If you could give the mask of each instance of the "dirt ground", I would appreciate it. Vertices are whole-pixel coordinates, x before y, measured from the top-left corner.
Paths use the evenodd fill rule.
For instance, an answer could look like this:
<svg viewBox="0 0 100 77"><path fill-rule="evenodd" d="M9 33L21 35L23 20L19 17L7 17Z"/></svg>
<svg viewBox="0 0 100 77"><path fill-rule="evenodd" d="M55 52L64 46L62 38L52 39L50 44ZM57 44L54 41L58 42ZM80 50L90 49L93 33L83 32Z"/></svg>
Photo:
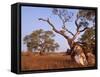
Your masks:
<svg viewBox="0 0 100 77"><path fill-rule="evenodd" d="M71 68L84 67L88 67L92 65L86 66L82 66L78 64L73 60L72 60L70 55L65 55L65 53L61 53L55 54L57 53L45 54L41 55L38 53L26 52L22 52L21 57L21 69L22 71L31 70L39 70L52 69L56 69L67 68Z"/></svg>

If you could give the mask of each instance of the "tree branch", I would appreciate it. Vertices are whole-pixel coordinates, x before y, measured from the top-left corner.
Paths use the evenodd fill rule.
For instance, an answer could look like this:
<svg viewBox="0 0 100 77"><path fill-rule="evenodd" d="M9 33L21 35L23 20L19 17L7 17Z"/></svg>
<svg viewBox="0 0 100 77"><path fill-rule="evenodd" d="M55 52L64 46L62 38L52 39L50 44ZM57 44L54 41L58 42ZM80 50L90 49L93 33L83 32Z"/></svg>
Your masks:
<svg viewBox="0 0 100 77"><path fill-rule="evenodd" d="M52 28L56 30L56 29L53 24L48 20L50 19L45 20L47 19L40 18L38 19L46 22L52 27Z"/></svg>
<svg viewBox="0 0 100 77"><path fill-rule="evenodd" d="M85 30L89 28L85 27L83 30L79 30L79 28L73 37L73 40L77 39L76 38L80 33L81 32L85 31Z"/></svg>
<svg viewBox="0 0 100 77"><path fill-rule="evenodd" d="M78 17L75 21L75 24L78 30L79 27L77 21L78 21Z"/></svg>
<svg viewBox="0 0 100 77"><path fill-rule="evenodd" d="M57 30L54 26L50 21L49 18L47 20L42 18L40 18L38 19L46 22L52 27L53 31L54 31L59 34L63 36L64 37L69 40L69 37L63 33Z"/></svg>
<svg viewBox="0 0 100 77"><path fill-rule="evenodd" d="M73 40L77 39L76 38L80 33L78 30L73 37Z"/></svg>
<svg viewBox="0 0 100 77"><path fill-rule="evenodd" d="M64 31L65 30L73 36L75 35L64 26L63 29L64 27Z"/></svg>
<svg viewBox="0 0 100 77"><path fill-rule="evenodd" d="M75 35L65 27L65 23L67 22L67 19L64 18L63 20L63 17L67 17L65 16L62 17L62 13L59 9L59 13L57 15L62 22L63 26L62 28L73 36Z"/></svg>
<svg viewBox="0 0 100 77"><path fill-rule="evenodd" d="M79 18L80 18L80 16L76 18L78 19L75 20L76 29L77 27L75 35L73 36L73 40L77 39L76 38L80 33L81 32L85 31L87 28L86 26L84 29L80 30L81 26L81 25L77 23Z"/></svg>
<svg viewBox="0 0 100 77"><path fill-rule="evenodd" d="M75 30L79 31L79 30L81 26L81 25L78 24L78 21L81 16L80 16L75 20L75 24L77 29Z"/></svg>
<svg viewBox="0 0 100 77"><path fill-rule="evenodd" d="M87 29L89 28L85 27L84 29L79 31L80 32L82 32L86 30Z"/></svg>

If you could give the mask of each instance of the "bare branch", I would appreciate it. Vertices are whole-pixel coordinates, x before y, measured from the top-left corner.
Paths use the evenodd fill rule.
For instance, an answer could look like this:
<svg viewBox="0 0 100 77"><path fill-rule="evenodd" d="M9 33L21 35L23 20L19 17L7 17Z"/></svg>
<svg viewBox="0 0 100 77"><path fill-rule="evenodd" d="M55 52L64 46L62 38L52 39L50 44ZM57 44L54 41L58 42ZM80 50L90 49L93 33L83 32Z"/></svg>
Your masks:
<svg viewBox="0 0 100 77"><path fill-rule="evenodd" d="M54 29L52 30L56 30L54 31L59 32L49 20L49 17L47 20L42 18L40 18L38 19L46 22Z"/></svg>
<svg viewBox="0 0 100 77"><path fill-rule="evenodd" d="M67 29L65 30L68 32L73 36L75 35L70 31Z"/></svg>
<svg viewBox="0 0 100 77"><path fill-rule="evenodd" d="M78 30L78 22L77 24L78 19L78 17L75 21L75 24Z"/></svg>
<svg viewBox="0 0 100 77"><path fill-rule="evenodd" d="M62 9L64 10L55 8L54 7L53 12L54 14L58 16L62 23L62 29L67 32L73 36L74 36L74 34L66 28L66 22L67 22L71 19L72 18L70 17L74 15L71 13L70 14L66 11L68 10ZM71 14L72 14L72 15L71 16Z"/></svg>
<svg viewBox="0 0 100 77"><path fill-rule="evenodd" d="M58 16L60 18L63 23L65 23L65 22L61 15L59 13Z"/></svg>
<svg viewBox="0 0 100 77"><path fill-rule="evenodd" d="M86 26L84 29L80 30L80 29L82 25L80 24L78 24L78 20L81 16L78 17L77 15L77 19L75 21L76 28L76 32L74 36L73 35L73 40L77 39L76 38L80 33L81 32L85 31L87 28Z"/></svg>
<svg viewBox="0 0 100 77"><path fill-rule="evenodd" d="M73 36L75 35L64 26L63 29L65 30Z"/></svg>
<svg viewBox="0 0 100 77"><path fill-rule="evenodd" d="M81 25L78 24L78 21L80 17L78 17L75 21L76 28L78 28L75 30L79 31L79 30L81 26Z"/></svg>
<svg viewBox="0 0 100 77"><path fill-rule="evenodd" d="M84 29L79 31L80 32L82 32L86 30L87 29L89 28L85 27Z"/></svg>
<svg viewBox="0 0 100 77"><path fill-rule="evenodd" d="M67 39L69 39L69 37L63 33L57 30L54 26L50 21L49 18L47 20L42 18L40 18L38 19L46 22L52 27L53 31L54 31L59 34L66 38Z"/></svg>

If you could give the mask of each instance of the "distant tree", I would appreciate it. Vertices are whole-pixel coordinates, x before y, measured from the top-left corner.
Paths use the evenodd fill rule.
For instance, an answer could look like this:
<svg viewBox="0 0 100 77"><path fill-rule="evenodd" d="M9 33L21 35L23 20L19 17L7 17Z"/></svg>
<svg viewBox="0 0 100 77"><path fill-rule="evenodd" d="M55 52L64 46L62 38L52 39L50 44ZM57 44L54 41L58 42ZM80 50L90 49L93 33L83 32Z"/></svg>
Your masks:
<svg viewBox="0 0 100 77"><path fill-rule="evenodd" d="M24 42L27 46L28 51L33 51L31 50L37 51L35 50L40 51L40 54L43 54L41 53L48 51L46 52L53 51L59 47L58 42L57 44L53 38L55 36L52 31L45 31L41 29L37 30L36 30L31 33L31 34L24 37Z"/></svg>

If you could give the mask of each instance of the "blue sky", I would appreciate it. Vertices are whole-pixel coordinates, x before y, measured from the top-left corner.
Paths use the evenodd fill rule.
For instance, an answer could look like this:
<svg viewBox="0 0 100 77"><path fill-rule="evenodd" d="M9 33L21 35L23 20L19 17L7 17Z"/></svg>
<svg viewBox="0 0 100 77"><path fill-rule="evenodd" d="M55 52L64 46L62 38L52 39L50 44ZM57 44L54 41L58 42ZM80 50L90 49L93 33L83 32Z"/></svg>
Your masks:
<svg viewBox="0 0 100 77"><path fill-rule="evenodd" d="M53 29L45 22L39 21L38 18L49 18L50 20L51 21L52 21L55 26L58 30L60 30L62 26L61 21L57 16L52 14L52 8L35 7L22 6L21 9L21 25L22 29L21 27L22 30L21 35L22 33L21 44L22 49L21 50L23 51L27 51L27 48L25 44L23 44L23 38L27 35L28 35L33 31L38 29L51 30ZM54 33L56 36L54 38L59 45L60 45L59 50L60 51L66 51L67 48L69 48L66 40L64 37L54 32ZM72 31L74 34L75 32L75 27L76 29L74 21L76 19L76 15L78 10L74 9L69 9L67 10L74 13L73 20L72 22L68 22L67 25L68 25L68 29Z"/></svg>

